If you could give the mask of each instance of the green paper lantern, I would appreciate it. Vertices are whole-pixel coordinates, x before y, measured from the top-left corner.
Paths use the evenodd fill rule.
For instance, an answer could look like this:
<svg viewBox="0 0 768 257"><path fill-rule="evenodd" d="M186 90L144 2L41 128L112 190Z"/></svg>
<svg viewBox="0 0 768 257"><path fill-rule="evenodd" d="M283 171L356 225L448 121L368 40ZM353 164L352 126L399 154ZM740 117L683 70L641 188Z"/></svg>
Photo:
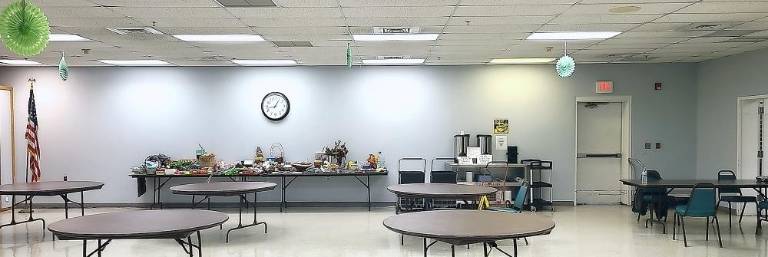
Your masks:
<svg viewBox="0 0 768 257"><path fill-rule="evenodd" d="M12 3L5 8L0 16L0 34L5 45L10 51L21 56L28 57L36 55L42 52L47 45L49 34L49 24L47 18L44 14L41 9L24 0L20 0Z"/></svg>
<svg viewBox="0 0 768 257"><path fill-rule="evenodd" d="M67 63L66 62L64 53L62 52L61 60L60 60L58 68L60 79L61 77L62 81L66 81L68 79L69 75L69 67Z"/></svg>
<svg viewBox="0 0 768 257"><path fill-rule="evenodd" d="M562 77L568 77L572 75L575 70L575 62L573 58L567 55L565 55L559 59L556 64L556 70L559 76Z"/></svg>

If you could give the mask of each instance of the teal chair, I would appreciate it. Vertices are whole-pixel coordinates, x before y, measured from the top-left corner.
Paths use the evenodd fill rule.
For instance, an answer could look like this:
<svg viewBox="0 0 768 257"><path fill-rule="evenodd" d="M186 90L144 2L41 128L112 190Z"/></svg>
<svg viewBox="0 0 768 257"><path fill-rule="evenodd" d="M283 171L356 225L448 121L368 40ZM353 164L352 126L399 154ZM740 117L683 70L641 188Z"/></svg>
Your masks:
<svg viewBox="0 0 768 257"><path fill-rule="evenodd" d="M720 232L719 222L716 214L717 206L717 193L714 185L710 183L699 183L694 186L687 203L679 205L675 208L675 214L673 228L673 240L675 239L676 231L676 226L681 225L684 239L684 244L687 248L687 238L685 228L684 217L702 218L706 218L706 239L708 242L709 234L709 230L710 218L714 219L719 245L722 249L723 248Z"/></svg>

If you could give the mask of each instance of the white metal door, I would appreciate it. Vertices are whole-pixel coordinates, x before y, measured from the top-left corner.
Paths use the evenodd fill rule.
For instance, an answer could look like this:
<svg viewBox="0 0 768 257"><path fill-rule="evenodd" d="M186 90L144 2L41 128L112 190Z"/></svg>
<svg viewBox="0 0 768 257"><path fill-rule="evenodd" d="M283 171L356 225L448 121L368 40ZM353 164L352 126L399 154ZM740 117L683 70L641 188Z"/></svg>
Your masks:
<svg viewBox="0 0 768 257"><path fill-rule="evenodd" d="M619 181L621 177L622 127L622 103L579 103L577 114L577 181L576 190L577 204L617 204L621 203L622 188Z"/></svg>
<svg viewBox="0 0 768 257"><path fill-rule="evenodd" d="M11 131L11 117L12 113L10 108L11 104L11 91L7 90L0 90L0 184L11 184L12 164L12 146L11 142L12 138ZM5 200L6 196L3 196L3 199L0 199L0 207L9 207L9 202Z"/></svg>
<svg viewBox="0 0 768 257"><path fill-rule="evenodd" d="M746 179L752 179L759 175L760 161L758 157L759 141L760 135L759 110L762 99L757 99L753 100L745 100L741 102L741 123L740 127L741 131L741 140L740 145L741 149L740 168L740 174L736 174L741 178Z"/></svg>

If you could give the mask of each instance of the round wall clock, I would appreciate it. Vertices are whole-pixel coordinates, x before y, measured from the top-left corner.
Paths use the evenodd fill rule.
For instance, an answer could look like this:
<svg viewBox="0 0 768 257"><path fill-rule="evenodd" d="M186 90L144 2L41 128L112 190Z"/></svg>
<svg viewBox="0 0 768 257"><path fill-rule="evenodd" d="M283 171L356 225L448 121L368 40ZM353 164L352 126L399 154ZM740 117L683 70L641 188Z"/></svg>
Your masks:
<svg viewBox="0 0 768 257"><path fill-rule="evenodd" d="M278 121L284 119L288 114L290 110L290 103L287 97L283 93L277 92L272 92L265 95L263 99L261 105L261 109L264 116L270 120L274 121Z"/></svg>

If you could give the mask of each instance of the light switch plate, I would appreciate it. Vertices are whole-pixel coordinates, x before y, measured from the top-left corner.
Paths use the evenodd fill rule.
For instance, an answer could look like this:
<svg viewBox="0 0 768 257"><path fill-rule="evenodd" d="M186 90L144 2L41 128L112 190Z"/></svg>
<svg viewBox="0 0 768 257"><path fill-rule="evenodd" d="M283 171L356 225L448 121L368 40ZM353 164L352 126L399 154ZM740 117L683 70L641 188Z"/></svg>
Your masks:
<svg viewBox="0 0 768 257"><path fill-rule="evenodd" d="M644 149L648 150L652 149L652 144L647 142L645 143L644 144Z"/></svg>

